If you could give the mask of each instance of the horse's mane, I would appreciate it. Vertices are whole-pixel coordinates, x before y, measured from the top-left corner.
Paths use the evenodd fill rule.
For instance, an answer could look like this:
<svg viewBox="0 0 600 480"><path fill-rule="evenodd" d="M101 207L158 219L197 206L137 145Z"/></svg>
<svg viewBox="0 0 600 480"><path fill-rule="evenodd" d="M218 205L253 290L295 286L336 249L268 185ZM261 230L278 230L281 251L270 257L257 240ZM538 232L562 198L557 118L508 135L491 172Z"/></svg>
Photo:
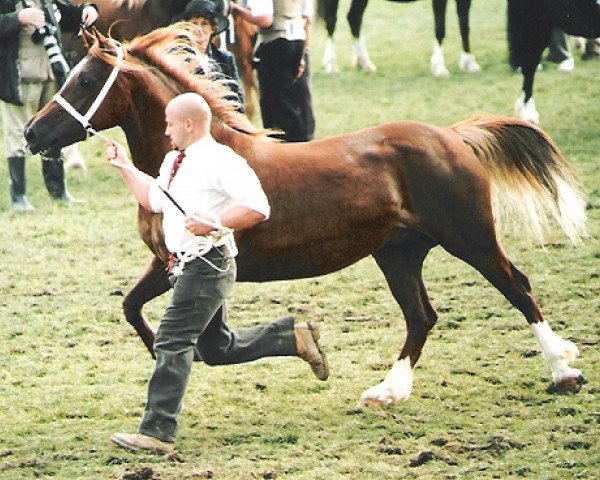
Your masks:
<svg viewBox="0 0 600 480"><path fill-rule="evenodd" d="M194 40L185 23L181 23L157 29L123 44L124 49L132 56L143 62L124 61L121 67L122 71L133 72L147 69L148 65L156 68L168 77L182 85L185 90L198 93L206 100L215 118L233 129L254 135L264 134L265 130L260 130L253 126L247 117L238 111L239 104L236 100L237 95L228 85L232 81L217 79L213 75L201 76L194 73L200 64L200 54L196 48ZM109 42L103 42L96 36L94 42L90 48L88 53L110 65L115 65L114 47L116 40L109 38Z"/></svg>

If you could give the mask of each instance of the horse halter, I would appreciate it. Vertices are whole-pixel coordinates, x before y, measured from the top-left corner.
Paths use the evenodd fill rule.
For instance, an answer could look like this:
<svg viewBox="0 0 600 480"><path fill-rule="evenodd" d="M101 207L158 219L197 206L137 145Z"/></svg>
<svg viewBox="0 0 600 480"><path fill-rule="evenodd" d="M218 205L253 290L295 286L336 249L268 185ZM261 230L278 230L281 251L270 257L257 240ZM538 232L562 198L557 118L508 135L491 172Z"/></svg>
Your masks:
<svg viewBox="0 0 600 480"><path fill-rule="evenodd" d="M96 135L106 140L103 136L98 133L92 126L89 121L104 100L109 90L115 82L118 73L123 61L123 50L120 44L114 41L117 57L117 61L105 83L92 104L84 115L82 115L65 99L61 96L59 92L54 95L53 100L55 101L80 123L86 132L86 139L91 135Z"/></svg>

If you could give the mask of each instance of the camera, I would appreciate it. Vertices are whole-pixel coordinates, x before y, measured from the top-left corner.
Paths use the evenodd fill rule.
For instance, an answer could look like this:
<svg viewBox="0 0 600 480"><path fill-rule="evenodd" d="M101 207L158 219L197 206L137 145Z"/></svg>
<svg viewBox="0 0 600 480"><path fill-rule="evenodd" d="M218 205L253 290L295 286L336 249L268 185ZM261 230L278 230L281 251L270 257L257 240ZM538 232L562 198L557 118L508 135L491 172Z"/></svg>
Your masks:
<svg viewBox="0 0 600 480"><path fill-rule="evenodd" d="M69 71L69 68L56 39L57 27L47 22L44 26L35 30L32 35L32 41L35 43L39 43L43 42L44 47L50 61L51 67L56 78L65 78Z"/></svg>

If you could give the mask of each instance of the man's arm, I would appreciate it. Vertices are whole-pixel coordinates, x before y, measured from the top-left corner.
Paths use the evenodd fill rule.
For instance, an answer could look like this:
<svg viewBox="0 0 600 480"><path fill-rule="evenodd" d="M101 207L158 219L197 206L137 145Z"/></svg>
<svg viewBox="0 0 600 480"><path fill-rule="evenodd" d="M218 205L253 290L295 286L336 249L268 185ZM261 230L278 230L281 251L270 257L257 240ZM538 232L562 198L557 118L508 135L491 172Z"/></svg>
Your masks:
<svg viewBox="0 0 600 480"><path fill-rule="evenodd" d="M243 206L237 206L220 215L219 220L222 226L235 230L242 230L253 226L267 219L263 214L247 207ZM197 220L188 217L186 220L186 227L193 235L200 236L209 235L215 228Z"/></svg>
<svg viewBox="0 0 600 480"><path fill-rule="evenodd" d="M149 200L148 194L150 186L154 179L136 168L131 162L127 156L124 147L116 142L107 142L105 150L105 154L106 158L114 167L118 168L128 187L139 204L148 211L152 211Z"/></svg>
<svg viewBox="0 0 600 480"><path fill-rule="evenodd" d="M273 14L258 15L254 15L250 9L242 6L237 3L231 2L230 9L231 13L261 28L267 28L271 26L273 22Z"/></svg>

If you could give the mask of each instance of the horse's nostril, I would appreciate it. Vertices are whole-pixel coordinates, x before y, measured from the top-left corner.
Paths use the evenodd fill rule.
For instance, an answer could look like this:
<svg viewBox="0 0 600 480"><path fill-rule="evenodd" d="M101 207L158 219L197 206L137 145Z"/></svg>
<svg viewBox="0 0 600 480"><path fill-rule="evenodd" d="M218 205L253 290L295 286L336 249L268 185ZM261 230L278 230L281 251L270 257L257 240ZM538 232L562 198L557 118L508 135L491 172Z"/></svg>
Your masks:
<svg viewBox="0 0 600 480"><path fill-rule="evenodd" d="M34 131L30 128L26 128L24 134L24 136L27 142L29 143L33 143L35 139L35 135Z"/></svg>

